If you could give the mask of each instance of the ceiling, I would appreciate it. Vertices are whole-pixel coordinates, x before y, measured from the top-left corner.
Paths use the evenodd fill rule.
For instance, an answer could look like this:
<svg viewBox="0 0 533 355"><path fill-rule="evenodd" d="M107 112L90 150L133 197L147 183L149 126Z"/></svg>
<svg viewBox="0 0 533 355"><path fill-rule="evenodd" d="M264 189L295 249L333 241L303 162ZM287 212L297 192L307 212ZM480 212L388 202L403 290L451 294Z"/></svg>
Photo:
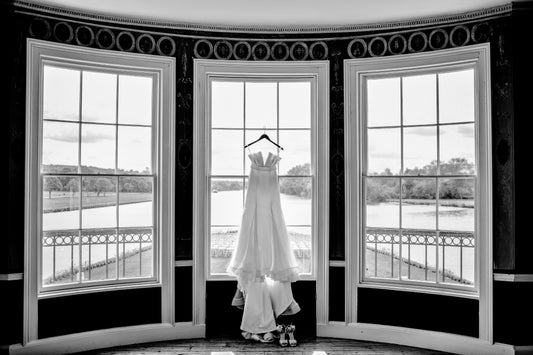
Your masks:
<svg viewBox="0 0 533 355"><path fill-rule="evenodd" d="M236 26L318 26L361 25L400 21L456 14L507 4L511 0L90 0L25 0L25 2L56 6L85 12L138 19L151 20L184 24Z"/></svg>

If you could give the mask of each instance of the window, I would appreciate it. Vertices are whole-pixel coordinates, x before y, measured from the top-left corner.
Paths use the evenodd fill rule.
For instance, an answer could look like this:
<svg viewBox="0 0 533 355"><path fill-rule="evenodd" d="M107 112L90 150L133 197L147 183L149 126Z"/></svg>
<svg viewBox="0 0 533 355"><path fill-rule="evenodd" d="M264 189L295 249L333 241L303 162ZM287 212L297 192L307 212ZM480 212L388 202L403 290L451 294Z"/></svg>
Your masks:
<svg viewBox="0 0 533 355"><path fill-rule="evenodd" d="M350 163L359 166L348 170L355 171L359 204L353 209L359 213L358 224L350 228L360 231L357 235L360 286L382 286L439 289L457 293L477 295L479 290L479 267L480 244L486 245L487 231L490 218L488 196L479 195L487 191L490 156L487 149L489 118L485 113L484 78L486 74L482 61L450 54L439 59L436 54L424 61L424 56L407 56L401 64L395 64L388 60L375 60L372 64L351 62L350 87L359 87L360 93L350 93L353 102L358 102L357 152L360 160L350 159Z"/></svg>
<svg viewBox="0 0 533 355"><path fill-rule="evenodd" d="M170 79L165 79L164 75L170 75L174 64L171 59L149 60L144 56L126 55L40 43L35 41L31 58L32 70L30 80L34 82L29 119L29 151L35 153L28 157L30 179L35 187L30 195L28 219L33 222L32 244L37 249L36 258L38 292L43 296L66 290L123 285L160 284L170 253L160 251L163 245L168 245L171 223L168 209L172 210L172 198L162 197L171 190L172 152L162 150L172 146L172 133L168 133L172 112L169 99Z"/></svg>
<svg viewBox="0 0 533 355"><path fill-rule="evenodd" d="M233 250L236 246L250 167L249 152L274 152L283 158L278 164L278 172L282 207L289 234L290 240L300 267L300 274L312 274L313 221L312 217L314 168L312 160L311 120L312 92L313 82L311 78L293 78L282 80L235 79L213 78L210 84L211 110L209 191L210 219L210 274L215 275L225 274ZM281 151L267 141L262 141L247 149L243 148L245 144L253 141L266 132L271 138L285 149Z"/></svg>
<svg viewBox="0 0 533 355"><path fill-rule="evenodd" d="M326 194L327 159L321 159L327 152L327 123L322 115L326 109L324 96L319 98L319 94L325 91L326 63L246 63L197 60L195 76L197 83L195 123L195 160L197 169L195 173L195 212L199 217L195 226L196 241L202 240L205 249L201 252L205 260L205 276L210 279L230 279L225 270L236 245L250 169L249 152L256 152L280 154L281 159L277 166L283 213L302 278L315 278L317 265L317 242L326 238L324 234L327 221ZM263 132L285 149L280 151L268 141L261 141L245 150L244 145L257 139Z"/></svg>

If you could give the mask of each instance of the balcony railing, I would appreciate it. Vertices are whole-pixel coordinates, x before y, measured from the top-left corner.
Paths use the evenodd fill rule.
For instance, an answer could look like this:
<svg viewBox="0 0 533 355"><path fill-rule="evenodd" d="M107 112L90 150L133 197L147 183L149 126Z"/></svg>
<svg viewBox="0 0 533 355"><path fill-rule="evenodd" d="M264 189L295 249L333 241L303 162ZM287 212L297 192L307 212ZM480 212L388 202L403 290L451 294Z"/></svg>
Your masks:
<svg viewBox="0 0 533 355"><path fill-rule="evenodd" d="M70 282L79 282L92 280L95 272L101 274L97 279L113 279L144 276L152 270L151 261L148 266L143 258L152 248L153 236L152 227L136 228L73 230L47 231L43 232L42 239L43 255L46 254L51 260L51 269L46 270L44 264L49 265L50 259L43 258L43 285ZM135 264L135 273L131 273L131 264ZM65 260L71 264L65 267ZM59 268L58 264L63 264Z"/></svg>
<svg viewBox="0 0 533 355"><path fill-rule="evenodd" d="M473 232L434 231L420 230L404 230L381 228L366 228L365 246L367 251L366 258L367 277L378 277L378 270L384 266L380 261L384 256L390 258L390 266L388 262L385 266L390 268L390 278L398 278L401 273L402 278L411 279L414 268L423 271L423 281L449 282L473 285L474 255L475 240ZM435 278L430 278L430 274L436 274ZM368 270L374 271L369 275Z"/></svg>

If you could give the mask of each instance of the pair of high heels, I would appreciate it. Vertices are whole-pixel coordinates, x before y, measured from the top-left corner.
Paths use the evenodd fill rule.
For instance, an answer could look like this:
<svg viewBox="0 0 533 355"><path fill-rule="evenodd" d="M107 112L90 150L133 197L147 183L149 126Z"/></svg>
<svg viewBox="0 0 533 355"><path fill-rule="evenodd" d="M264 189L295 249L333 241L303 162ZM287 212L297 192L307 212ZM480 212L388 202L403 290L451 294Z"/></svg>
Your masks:
<svg viewBox="0 0 533 355"><path fill-rule="evenodd" d="M295 326L291 324L292 325L278 325L278 330L280 339L279 340L279 344L283 347L289 346L293 347L297 346L297 342L294 336Z"/></svg>

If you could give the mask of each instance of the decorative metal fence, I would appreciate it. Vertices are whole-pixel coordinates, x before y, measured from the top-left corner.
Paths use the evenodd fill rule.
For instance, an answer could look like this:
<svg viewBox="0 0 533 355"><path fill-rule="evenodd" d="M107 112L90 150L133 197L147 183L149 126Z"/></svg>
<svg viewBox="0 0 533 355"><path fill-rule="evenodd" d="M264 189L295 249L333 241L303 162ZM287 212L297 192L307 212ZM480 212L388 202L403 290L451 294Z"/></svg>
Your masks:
<svg viewBox="0 0 533 355"><path fill-rule="evenodd" d="M109 271L109 265L122 262L122 277L126 277L126 260L138 254L139 272L138 276L142 276L143 266L142 253L152 247L153 235L151 226L141 228L122 228L74 230L44 231L42 237L42 248L52 248L52 273L45 283L53 283L59 280L65 280L75 281L78 273L82 272L87 273L87 280L91 280L91 271L97 268L105 268L106 278L114 278ZM57 249L70 246L70 268L57 270ZM95 255L92 246L105 246L105 254L99 253ZM115 278L119 278L119 270L117 266ZM109 254L110 245L113 249L114 255ZM82 266L82 252L85 260Z"/></svg>
<svg viewBox="0 0 533 355"><path fill-rule="evenodd" d="M411 266L416 266L425 270L425 280L428 280L428 271L438 268L437 273L442 279L439 281L444 281L446 277L452 277L463 283L469 284L471 281L465 279L463 274L464 266L464 252L465 248L475 248L475 238L472 232L435 231L419 230L403 230L383 228L366 228L365 248L373 251L374 275L372 276L377 276L378 264L378 253L384 252L391 257L391 268L394 268L394 259L401 261L407 266L407 277L411 278ZM458 274L454 275L447 269L446 260L446 252L447 248L459 248L459 261ZM412 251L413 246L424 246L424 256L413 258ZM429 264L430 255L428 250L431 246L432 251L437 262L435 266ZM390 253L386 252L390 246ZM405 249L407 249L407 255L405 255ZM387 245L387 249L382 247ZM396 248L399 252L394 252ZM368 266L369 260L366 260Z"/></svg>

